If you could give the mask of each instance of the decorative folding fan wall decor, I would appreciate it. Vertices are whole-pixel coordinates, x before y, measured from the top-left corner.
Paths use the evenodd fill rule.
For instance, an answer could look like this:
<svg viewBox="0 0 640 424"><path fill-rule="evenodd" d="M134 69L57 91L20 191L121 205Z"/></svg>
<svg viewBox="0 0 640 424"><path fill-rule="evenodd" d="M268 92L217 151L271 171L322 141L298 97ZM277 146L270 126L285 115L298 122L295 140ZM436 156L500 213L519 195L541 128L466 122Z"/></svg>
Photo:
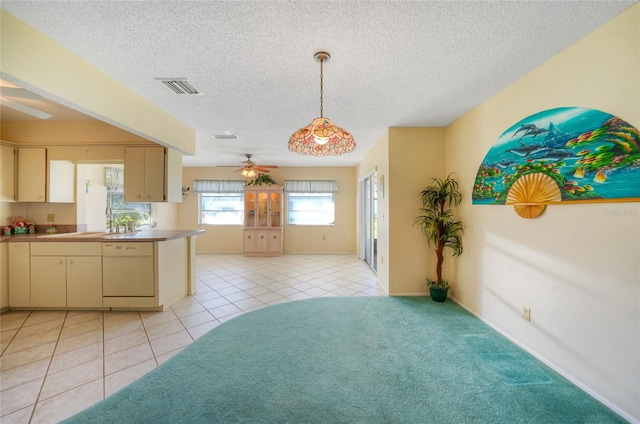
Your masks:
<svg viewBox="0 0 640 424"><path fill-rule="evenodd" d="M640 131L622 119L594 109L566 107L543 111L521 120L503 132L488 152L478 170L473 189L472 204L502 204L513 205L517 214L524 218L536 218L551 204L592 202L621 202L640 201Z"/></svg>

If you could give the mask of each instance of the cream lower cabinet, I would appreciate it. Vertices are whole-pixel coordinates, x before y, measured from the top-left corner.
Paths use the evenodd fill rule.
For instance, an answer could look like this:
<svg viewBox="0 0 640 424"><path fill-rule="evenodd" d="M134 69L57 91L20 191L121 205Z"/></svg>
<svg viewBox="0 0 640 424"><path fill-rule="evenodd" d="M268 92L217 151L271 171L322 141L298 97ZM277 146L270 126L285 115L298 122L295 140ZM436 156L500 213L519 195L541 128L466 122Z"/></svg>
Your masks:
<svg viewBox="0 0 640 424"><path fill-rule="evenodd" d="M26 242L13 242L8 244L8 267L9 289L9 307L29 307L31 303L30 272L30 243Z"/></svg>
<svg viewBox="0 0 640 424"><path fill-rule="evenodd" d="M31 293L30 302L30 307L65 307L69 308L78 307L102 307L102 266L101 243L74 243L55 242L51 243L31 243L30 280L30 289Z"/></svg>

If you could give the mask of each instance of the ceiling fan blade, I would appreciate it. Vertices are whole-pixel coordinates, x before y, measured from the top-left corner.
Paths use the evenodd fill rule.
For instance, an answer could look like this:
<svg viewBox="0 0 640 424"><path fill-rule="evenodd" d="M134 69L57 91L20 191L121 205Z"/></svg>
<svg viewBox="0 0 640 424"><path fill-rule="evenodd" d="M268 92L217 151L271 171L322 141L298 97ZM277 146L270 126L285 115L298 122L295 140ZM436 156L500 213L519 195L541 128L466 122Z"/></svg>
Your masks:
<svg viewBox="0 0 640 424"><path fill-rule="evenodd" d="M26 99L35 100L42 100L43 98L37 94L33 93L21 88L9 87L0 87L0 95L4 97L10 97Z"/></svg>
<svg viewBox="0 0 640 424"><path fill-rule="evenodd" d="M21 104L5 98L1 98L1 103L2 105L10 108L41 119L50 119L53 115L43 111Z"/></svg>
<svg viewBox="0 0 640 424"><path fill-rule="evenodd" d="M270 169L267 169L260 166L254 166L253 169L260 172L266 173L270 172Z"/></svg>

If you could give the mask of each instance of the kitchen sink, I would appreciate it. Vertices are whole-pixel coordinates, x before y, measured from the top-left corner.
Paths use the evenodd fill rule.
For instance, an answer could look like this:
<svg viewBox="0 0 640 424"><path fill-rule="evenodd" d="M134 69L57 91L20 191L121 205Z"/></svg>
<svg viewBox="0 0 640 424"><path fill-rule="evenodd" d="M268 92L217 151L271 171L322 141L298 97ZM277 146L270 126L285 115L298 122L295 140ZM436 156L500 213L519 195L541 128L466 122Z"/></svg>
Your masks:
<svg viewBox="0 0 640 424"><path fill-rule="evenodd" d="M81 237L98 237L110 235L115 234L102 231L89 231L87 232L81 232L63 233L49 234L40 236L40 237L55 238L69 238L74 237L72 238Z"/></svg>

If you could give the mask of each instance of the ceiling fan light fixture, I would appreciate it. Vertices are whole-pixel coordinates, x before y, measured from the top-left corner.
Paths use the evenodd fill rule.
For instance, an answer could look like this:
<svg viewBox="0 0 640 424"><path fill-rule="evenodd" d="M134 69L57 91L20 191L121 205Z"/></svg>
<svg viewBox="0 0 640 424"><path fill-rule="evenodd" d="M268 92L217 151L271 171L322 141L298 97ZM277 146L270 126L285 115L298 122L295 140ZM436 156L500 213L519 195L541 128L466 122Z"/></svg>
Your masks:
<svg viewBox="0 0 640 424"><path fill-rule="evenodd" d="M323 65L330 57L329 53L323 52L317 52L314 56L315 60L320 63L320 117L314 119L311 124L298 130L290 137L288 146L289 150L301 154L319 156L339 155L353 151L356 145L354 138L350 133L342 128L335 125L330 119L323 116Z"/></svg>
<svg viewBox="0 0 640 424"><path fill-rule="evenodd" d="M257 175L254 169L252 168L246 168L242 170L241 173L242 176L251 178L256 176Z"/></svg>

